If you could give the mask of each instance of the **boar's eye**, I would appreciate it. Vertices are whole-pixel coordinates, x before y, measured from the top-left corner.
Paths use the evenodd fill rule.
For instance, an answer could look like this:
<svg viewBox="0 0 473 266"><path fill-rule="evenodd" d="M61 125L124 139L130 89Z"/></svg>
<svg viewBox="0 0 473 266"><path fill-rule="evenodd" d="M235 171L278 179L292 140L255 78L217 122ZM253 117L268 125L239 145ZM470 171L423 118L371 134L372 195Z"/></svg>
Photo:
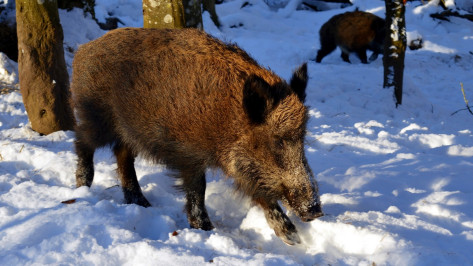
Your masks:
<svg viewBox="0 0 473 266"><path fill-rule="evenodd" d="M283 149L284 147L284 140L281 138L277 138L275 142L275 147L278 149Z"/></svg>
<svg viewBox="0 0 473 266"><path fill-rule="evenodd" d="M253 149L256 150L258 149L258 144L256 143L253 144Z"/></svg>
<svg viewBox="0 0 473 266"><path fill-rule="evenodd" d="M281 168L284 168L285 166L283 158L284 149L285 143L283 139L277 139L275 142L275 146L273 154L276 165Z"/></svg>

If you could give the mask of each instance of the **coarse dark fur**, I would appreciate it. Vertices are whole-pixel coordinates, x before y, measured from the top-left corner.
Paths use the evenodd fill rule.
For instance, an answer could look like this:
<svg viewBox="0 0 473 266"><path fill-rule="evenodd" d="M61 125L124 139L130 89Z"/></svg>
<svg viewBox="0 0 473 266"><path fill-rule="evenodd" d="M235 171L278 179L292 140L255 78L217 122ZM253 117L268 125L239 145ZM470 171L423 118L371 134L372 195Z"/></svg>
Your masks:
<svg viewBox="0 0 473 266"><path fill-rule="evenodd" d="M342 51L341 56L344 61L350 63L349 57L349 53L355 52L360 59L362 63L368 63L367 59L366 50L370 50L374 52L369 59L371 61L375 60L379 54L383 53L385 33L385 20L377 16L370 13L358 11L348 12L334 16L322 26L319 32L320 36L320 41L321 47L317 53L316 62L320 63L324 57L334 51L338 45Z"/></svg>
<svg viewBox="0 0 473 266"><path fill-rule="evenodd" d="M78 119L75 144L78 160L76 176L77 186L91 186L94 174L93 155L96 148L111 144L117 159L118 171L126 202L139 204L146 207L151 205L142 194L133 165L135 156L139 154L176 171L176 177L182 181L182 188L186 195L186 210L190 227L211 230L213 226L208 216L204 202L206 184L204 171L208 168L220 168L228 176L232 177L237 190L250 197L254 203L262 207L269 224L286 244L300 243L297 230L278 204L279 199L303 220L308 221L323 215L318 194L318 188L304 154L304 137L308 118L307 109L303 104L308 77L306 63L296 70L289 84L273 73L261 67L246 53L235 45L224 44L201 31L193 29L168 30L124 28L112 31L100 38L80 47L73 61L72 100Z"/></svg>

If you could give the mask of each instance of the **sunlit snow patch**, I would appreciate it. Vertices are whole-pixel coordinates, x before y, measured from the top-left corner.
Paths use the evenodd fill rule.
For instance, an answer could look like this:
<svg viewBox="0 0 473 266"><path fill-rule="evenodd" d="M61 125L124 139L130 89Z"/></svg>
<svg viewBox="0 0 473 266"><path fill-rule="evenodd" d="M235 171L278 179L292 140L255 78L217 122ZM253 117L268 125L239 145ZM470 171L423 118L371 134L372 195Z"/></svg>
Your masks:
<svg viewBox="0 0 473 266"><path fill-rule="evenodd" d="M447 152L447 153L452 156L458 156L469 157L473 157L473 147L465 147L461 145L454 145L450 147L449 148Z"/></svg>
<svg viewBox="0 0 473 266"><path fill-rule="evenodd" d="M451 134L450 135L444 134L414 134L408 137L410 141L414 141L416 140L425 145L426 145L431 148L436 148L444 146L448 146L453 144L455 136Z"/></svg>
<svg viewBox="0 0 473 266"><path fill-rule="evenodd" d="M367 138L359 136L352 136L350 132L344 131L339 132L330 132L322 133L321 135L315 136L319 142L329 145L340 145L349 146L358 149L373 152L373 153L388 154L396 152L400 148L398 144L390 141L384 138L384 136L378 136L378 138L374 140Z"/></svg>
<svg viewBox="0 0 473 266"><path fill-rule="evenodd" d="M340 258L336 254L344 254L343 259L344 263L355 264L375 263L380 265L388 263L395 265L407 265L411 259L411 254L406 250L409 245L403 239L399 240L394 236L388 232L377 229L370 229L339 222L335 223L316 220L310 223L310 235L306 236L306 232L301 233L306 237L307 253L311 254L324 253L328 256L332 256ZM371 261L365 261L368 257Z"/></svg>

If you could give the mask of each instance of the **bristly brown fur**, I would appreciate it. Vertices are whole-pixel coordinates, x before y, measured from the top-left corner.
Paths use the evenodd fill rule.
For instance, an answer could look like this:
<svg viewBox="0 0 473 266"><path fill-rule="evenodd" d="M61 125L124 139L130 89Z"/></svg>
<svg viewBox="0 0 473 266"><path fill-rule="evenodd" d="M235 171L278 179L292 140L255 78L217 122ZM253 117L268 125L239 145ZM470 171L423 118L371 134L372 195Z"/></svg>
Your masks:
<svg viewBox="0 0 473 266"><path fill-rule="evenodd" d="M375 60L379 54L383 53L385 30L385 20L371 13L359 11L355 11L336 15L324 24L319 31L321 47L317 54L316 61L320 63L323 58L335 50L338 45L342 51L341 58L350 64L349 53L355 52L363 63L368 63L366 54L366 50L374 51L369 61Z"/></svg>
<svg viewBox="0 0 473 266"><path fill-rule="evenodd" d="M317 187L305 158L303 141L308 117L306 108L303 104L308 77L306 63L295 72L289 85L275 74L261 67L245 52L235 45L228 45L198 30L192 29L170 30L125 28L112 31L100 38L80 47L73 62L72 99L79 122L76 127L76 150L79 158L76 176L78 186L84 185L91 186L93 179L93 155L96 148L107 145L113 146L126 202L149 206L148 202L141 192L133 165L134 157L139 154L158 163L162 163L175 172L182 182L181 188L187 196L186 210L190 227L208 230L213 228L204 205L205 193L205 169L210 168L220 168L235 181L235 187L263 208L276 234L289 244L299 243L295 228L276 202L283 200L305 221L322 215Z"/></svg>

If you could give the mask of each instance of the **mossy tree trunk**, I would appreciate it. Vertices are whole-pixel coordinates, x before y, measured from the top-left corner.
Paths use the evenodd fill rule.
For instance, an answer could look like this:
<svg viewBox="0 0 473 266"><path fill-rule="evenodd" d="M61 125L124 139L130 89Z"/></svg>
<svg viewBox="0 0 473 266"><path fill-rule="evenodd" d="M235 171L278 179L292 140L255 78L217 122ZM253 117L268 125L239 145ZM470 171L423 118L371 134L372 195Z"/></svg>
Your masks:
<svg viewBox="0 0 473 266"><path fill-rule="evenodd" d="M27 113L33 130L43 134L48 134L56 131L73 129L74 121L69 100L69 79L64 57L63 44L63 33L58 14L57 0L16 0L16 13L19 57L18 55L20 88Z"/></svg>
<svg viewBox="0 0 473 266"><path fill-rule="evenodd" d="M181 0L143 0L143 10L144 28L183 28L185 25L185 18L183 5Z"/></svg>
<svg viewBox="0 0 473 266"><path fill-rule="evenodd" d="M386 10L386 32L384 54L383 58L384 72L384 77L383 88L394 88L394 94L396 101L396 107L402 103L403 80L404 64L405 52L407 39L406 36L405 13L405 6L402 0L385 0Z"/></svg>
<svg viewBox="0 0 473 266"><path fill-rule="evenodd" d="M144 28L180 28L189 27L203 29L202 16L202 0L143 0L143 6Z"/></svg>

